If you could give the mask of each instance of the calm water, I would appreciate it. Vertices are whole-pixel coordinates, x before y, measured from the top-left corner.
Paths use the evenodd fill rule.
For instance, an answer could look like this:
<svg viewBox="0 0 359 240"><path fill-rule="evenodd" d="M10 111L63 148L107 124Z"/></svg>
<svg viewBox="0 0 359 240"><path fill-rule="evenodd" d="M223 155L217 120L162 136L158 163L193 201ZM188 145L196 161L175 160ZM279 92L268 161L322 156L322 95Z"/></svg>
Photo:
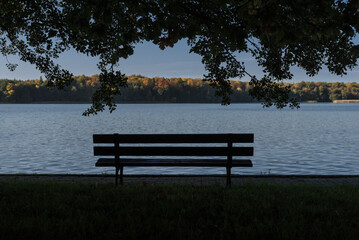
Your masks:
<svg viewBox="0 0 359 240"><path fill-rule="evenodd" d="M82 117L81 114L89 105L38 105L34 104L24 105L4 105L0 106L0 173L114 173L113 168L98 168L94 166L96 159L93 155L92 134L99 133L255 133L255 155L252 159L254 168L233 168L234 173L245 174L359 174L359 104L302 104L300 110L290 110L263 109L260 104L234 104L228 107L224 107L217 104L145 104L119 105L117 110L112 114L104 113L91 117ZM125 173L138 174L171 174L224 173L226 169L206 168L125 168Z"/></svg>

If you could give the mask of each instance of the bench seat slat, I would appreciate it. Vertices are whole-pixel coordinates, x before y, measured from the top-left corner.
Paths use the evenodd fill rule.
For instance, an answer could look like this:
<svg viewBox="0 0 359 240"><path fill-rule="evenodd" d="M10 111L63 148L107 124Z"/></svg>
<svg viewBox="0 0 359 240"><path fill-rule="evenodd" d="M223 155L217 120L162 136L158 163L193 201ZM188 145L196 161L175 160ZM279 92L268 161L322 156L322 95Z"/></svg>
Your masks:
<svg viewBox="0 0 359 240"><path fill-rule="evenodd" d="M120 155L123 156L227 156L230 150L226 147L120 147ZM96 146L94 149L94 156L113 156L117 154L117 149L114 147L103 147ZM253 147L232 147L232 156L253 156Z"/></svg>
<svg viewBox="0 0 359 240"><path fill-rule="evenodd" d="M254 139L254 134L93 134L93 143L112 143L116 142L121 143L225 143L229 142L240 143L253 143Z"/></svg>
<svg viewBox="0 0 359 240"><path fill-rule="evenodd" d="M119 166L184 166L191 167L189 166L207 167L205 166L212 167L221 166L223 167L227 165L227 160L223 159L136 159L122 158L120 161ZM96 166L100 167L104 167L115 166L115 160L110 158L101 158L96 162ZM247 159L242 159L240 160L232 160L232 167L252 167L252 161Z"/></svg>

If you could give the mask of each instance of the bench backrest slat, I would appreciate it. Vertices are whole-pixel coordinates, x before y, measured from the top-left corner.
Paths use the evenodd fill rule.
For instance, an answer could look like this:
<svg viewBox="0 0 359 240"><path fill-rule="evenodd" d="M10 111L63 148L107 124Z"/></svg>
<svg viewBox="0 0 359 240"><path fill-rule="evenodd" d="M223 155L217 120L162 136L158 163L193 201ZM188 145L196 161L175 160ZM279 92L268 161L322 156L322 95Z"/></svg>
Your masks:
<svg viewBox="0 0 359 240"><path fill-rule="evenodd" d="M116 142L121 143L226 143L230 142L237 143L253 143L254 139L254 134L93 134L93 143L112 143Z"/></svg>
<svg viewBox="0 0 359 240"><path fill-rule="evenodd" d="M118 154L122 156L225 156L229 155L230 151L228 147L133 147L122 146L120 149L120 154L115 147L94 147L94 156L112 156ZM253 147L231 147L231 156L253 156Z"/></svg>

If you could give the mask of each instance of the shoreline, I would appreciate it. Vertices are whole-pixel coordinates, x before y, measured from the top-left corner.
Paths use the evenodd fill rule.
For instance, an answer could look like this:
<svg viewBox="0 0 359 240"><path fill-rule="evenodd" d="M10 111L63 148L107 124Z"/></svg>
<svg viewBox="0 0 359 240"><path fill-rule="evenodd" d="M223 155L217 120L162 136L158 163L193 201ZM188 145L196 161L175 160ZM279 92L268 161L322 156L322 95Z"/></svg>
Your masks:
<svg viewBox="0 0 359 240"><path fill-rule="evenodd" d="M335 185L348 184L355 185L359 184L359 175L270 175L236 175L232 175L232 184L259 183L264 183L284 185L308 184L313 185ZM226 175L222 174L214 175L124 175L124 184L138 183L143 184L185 184L206 185L217 184L225 186L226 182ZM115 179L115 175L109 174L104 175L102 174L0 174L0 180L42 181L54 181L87 182L110 183L114 183Z"/></svg>
<svg viewBox="0 0 359 240"><path fill-rule="evenodd" d="M28 105L26 104L33 105L58 105L62 104L67 105L90 105L93 103L89 102L83 102L63 101L46 101L42 102L0 102L0 105ZM126 104L220 104L220 102L161 102L163 101L155 102L150 102L146 101L148 102L120 102L116 103L117 105ZM332 101L325 102L311 101L304 101L298 103L302 104L358 104L359 100L336 100ZM231 102L231 106L233 104L260 104L263 102Z"/></svg>
<svg viewBox="0 0 359 240"><path fill-rule="evenodd" d="M349 99L345 100L335 100L332 102L336 104L339 103L359 103L359 100L357 99Z"/></svg>
<svg viewBox="0 0 359 240"><path fill-rule="evenodd" d="M88 104L93 104L90 102L83 102L63 101L45 101L43 102L0 102L0 104L16 105L17 104L36 104L40 105L45 104L77 104L81 105ZM120 102L116 103L117 105L122 104L220 104L220 102L160 102L162 101L156 102L152 102L146 101L148 102ZM318 104L337 103L343 103L341 102L333 102L335 101L329 102L308 101L299 102L299 103L312 104ZM263 102L231 102L231 104L260 104ZM357 102L342 102L345 103L359 103ZM352 101L350 100L341 100L344 101Z"/></svg>

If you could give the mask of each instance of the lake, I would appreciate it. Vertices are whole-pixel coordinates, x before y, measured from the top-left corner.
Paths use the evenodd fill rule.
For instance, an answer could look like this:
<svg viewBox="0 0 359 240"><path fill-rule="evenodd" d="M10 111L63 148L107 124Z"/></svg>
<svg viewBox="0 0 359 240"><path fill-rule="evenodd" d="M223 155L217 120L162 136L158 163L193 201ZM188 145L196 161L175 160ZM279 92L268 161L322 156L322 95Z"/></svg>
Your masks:
<svg viewBox="0 0 359 240"><path fill-rule="evenodd" d="M229 106L222 106L218 104L119 104L117 110L111 114L105 112L95 116L83 117L82 113L89 105L79 104L0 104L0 173L6 174L21 173L38 173L89 174L115 173L113 168L95 168L96 157L93 156L93 148L92 135L102 133L254 133L255 139L254 147L253 168L233 168L233 174L341 174L359 174L359 104L317 104L302 104L299 110L286 109L280 110L273 108L265 109L259 104L233 104ZM124 174L224 174L226 169L210 168L140 168L128 168L124 170Z"/></svg>

